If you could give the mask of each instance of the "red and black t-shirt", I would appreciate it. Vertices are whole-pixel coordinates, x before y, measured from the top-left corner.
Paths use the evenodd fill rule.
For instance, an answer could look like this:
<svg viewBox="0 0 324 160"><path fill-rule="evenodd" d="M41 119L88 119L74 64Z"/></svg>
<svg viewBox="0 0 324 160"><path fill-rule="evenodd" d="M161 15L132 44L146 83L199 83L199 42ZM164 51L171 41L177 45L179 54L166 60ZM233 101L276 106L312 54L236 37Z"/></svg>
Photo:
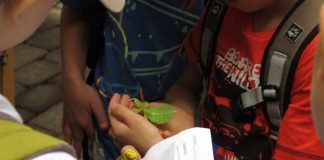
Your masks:
<svg viewBox="0 0 324 160"><path fill-rule="evenodd" d="M274 32L275 29L265 32L254 32L253 27L252 18L250 14L242 12L233 8L229 8L224 18L220 31L216 47L210 82L208 92L208 100L202 110L202 126L211 129L214 143L218 146L215 152L215 159L226 159L224 160L240 159L324 159L324 146L320 144L313 125L310 108L310 85L314 54L316 50L318 36L308 45L302 56L297 68L291 93L291 103L280 127L278 140L276 146L273 146L269 137L269 123L265 117L261 106L255 110L243 111L239 108L237 99L241 93L256 88L260 83L261 66L265 49ZM203 22L202 17L199 22L188 36L183 46L184 51L188 60L193 63L198 63L200 38Z"/></svg>

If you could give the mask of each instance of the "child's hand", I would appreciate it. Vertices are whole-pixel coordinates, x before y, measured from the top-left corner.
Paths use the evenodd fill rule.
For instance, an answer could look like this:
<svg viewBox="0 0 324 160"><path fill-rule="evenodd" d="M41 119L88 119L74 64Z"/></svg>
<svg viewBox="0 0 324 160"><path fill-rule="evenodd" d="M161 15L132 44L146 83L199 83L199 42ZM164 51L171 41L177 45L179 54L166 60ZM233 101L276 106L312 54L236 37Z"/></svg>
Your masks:
<svg viewBox="0 0 324 160"><path fill-rule="evenodd" d="M324 129L323 125L324 121L324 106L323 108L324 101L322 97L323 97L324 91L324 8L322 5L320 16L320 39L318 45L318 50L315 59L315 63L313 71L312 83L311 94L311 100L312 112L315 126L317 127L317 130L322 141L323 143L324 141Z"/></svg>
<svg viewBox="0 0 324 160"><path fill-rule="evenodd" d="M194 127L194 122L193 115L182 108L178 106L176 106L172 105L175 107L176 111L175 115L173 116L171 120L166 123L157 126L160 130L163 138L167 138L176 134L183 130ZM160 106L163 102L151 102L150 105L150 107L156 107Z"/></svg>
<svg viewBox="0 0 324 160"><path fill-rule="evenodd" d="M64 106L63 123L64 139L74 147L78 155L80 155L82 148L83 137L87 134L90 140L94 140L94 132L93 117L95 117L101 129L107 129L109 124L104 110L103 105L99 96L95 89L87 84L83 79L68 79L64 81L64 92L65 96L64 101Z"/></svg>
<svg viewBox="0 0 324 160"><path fill-rule="evenodd" d="M163 140L157 127L145 119L142 116L132 112L128 107L125 107L130 105L130 100L129 96L125 96L121 97L119 94L115 94L110 101L108 113L111 126L110 131L114 138L118 141L124 145L133 145L140 153L144 155L149 148L155 144Z"/></svg>

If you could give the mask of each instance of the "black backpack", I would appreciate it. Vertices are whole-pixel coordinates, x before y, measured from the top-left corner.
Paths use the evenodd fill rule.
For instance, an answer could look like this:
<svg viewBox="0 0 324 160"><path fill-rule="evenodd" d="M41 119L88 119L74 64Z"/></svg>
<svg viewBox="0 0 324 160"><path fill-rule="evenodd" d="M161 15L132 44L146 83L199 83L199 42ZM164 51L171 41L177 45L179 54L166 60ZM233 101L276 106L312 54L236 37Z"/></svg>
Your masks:
<svg viewBox="0 0 324 160"><path fill-rule="evenodd" d="M264 108L263 109L271 125L270 130L271 139L276 140L280 124L290 102L290 93L293 81L293 78L300 58L304 50L318 33L318 23L320 6L324 0L299 0L289 12L279 25L271 39L266 49L262 64L262 70L260 78L260 86L253 90L244 92L238 98L240 102L240 108L243 110L255 107L258 104L263 103ZM214 55L216 41L222 21L227 9L227 7L222 0L210 0L206 11L206 15L204 25L201 36L200 61L200 66L203 77L203 90L201 94L201 100L196 112L196 124L200 124L200 107L204 105L207 94L207 88L211 72L212 58Z"/></svg>

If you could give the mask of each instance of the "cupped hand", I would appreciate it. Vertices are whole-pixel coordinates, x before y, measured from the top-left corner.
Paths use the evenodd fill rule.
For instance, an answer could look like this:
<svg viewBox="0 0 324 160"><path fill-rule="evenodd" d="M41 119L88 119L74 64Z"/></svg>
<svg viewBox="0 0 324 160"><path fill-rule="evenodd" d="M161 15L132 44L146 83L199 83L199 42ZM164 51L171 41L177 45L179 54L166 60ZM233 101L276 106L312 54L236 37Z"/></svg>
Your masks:
<svg viewBox="0 0 324 160"><path fill-rule="evenodd" d="M163 138L160 134L159 129L147 120L142 116L133 112L127 107L130 103L130 99L129 96L125 96L121 97L119 94L115 94L110 101L108 113L111 127L111 133L114 138L123 145L132 145L143 155L148 151L150 147L159 142L163 140Z"/></svg>

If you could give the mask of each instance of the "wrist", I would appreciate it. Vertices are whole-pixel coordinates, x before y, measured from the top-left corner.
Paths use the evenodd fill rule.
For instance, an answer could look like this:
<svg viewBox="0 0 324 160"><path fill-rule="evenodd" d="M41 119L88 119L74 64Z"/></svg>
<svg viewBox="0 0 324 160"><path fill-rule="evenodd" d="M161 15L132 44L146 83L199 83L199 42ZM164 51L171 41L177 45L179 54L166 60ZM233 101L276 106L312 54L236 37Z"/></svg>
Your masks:
<svg viewBox="0 0 324 160"><path fill-rule="evenodd" d="M62 75L63 85L65 86L69 85L73 85L83 83L87 82L86 81L84 77L80 75L74 74L64 74Z"/></svg>
<svg viewBox="0 0 324 160"><path fill-rule="evenodd" d="M85 78L82 73L74 72L65 72L63 71L62 77L64 81L66 80L70 81L74 81L85 80Z"/></svg>
<svg viewBox="0 0 324 160"><path fill-rule="evenodd" d="M160 136L155 137L157 138L152 139L151 143L149 144L148 145L144 150L143 152L142 150L140 154L143 156L148 152L150 148L159 143L162 141L163 141L163 139L161 135L159 133L158 135Z"/></svg>

